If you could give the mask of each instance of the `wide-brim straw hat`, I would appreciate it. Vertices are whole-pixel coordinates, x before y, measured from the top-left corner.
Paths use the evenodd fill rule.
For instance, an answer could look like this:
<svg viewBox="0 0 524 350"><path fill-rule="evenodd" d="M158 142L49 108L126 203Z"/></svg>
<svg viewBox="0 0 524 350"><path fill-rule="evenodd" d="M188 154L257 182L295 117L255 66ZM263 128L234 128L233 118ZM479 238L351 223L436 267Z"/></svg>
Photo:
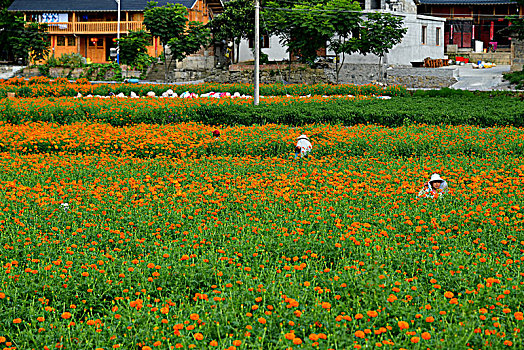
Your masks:
<svg viewBox="0 0 524 350"><path fill-rule="evenodd" d="M444 180L439 176L441 175L434 173L436 174L432 174L431 179L430 177L429 183L431 183L437 181L444 182Z"/></svg>
<svg viewBox="0 0 524 350"><path fill-rule="evenodd" d="M297 141L300 140L304 139L309 141L308 137L307 136L303 134L304 135L300 135L297 139Z"/></svg>

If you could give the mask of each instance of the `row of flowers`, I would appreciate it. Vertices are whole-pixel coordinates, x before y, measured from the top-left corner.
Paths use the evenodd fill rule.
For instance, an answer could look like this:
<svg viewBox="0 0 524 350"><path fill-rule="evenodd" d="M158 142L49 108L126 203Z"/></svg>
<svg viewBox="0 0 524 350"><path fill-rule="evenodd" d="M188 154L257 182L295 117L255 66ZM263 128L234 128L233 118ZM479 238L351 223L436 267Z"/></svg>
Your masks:
<svg viewBox="0 0 524 350"><path fill-rule="evenodd" d="M253 95L253 85L247 84L233 84L203 83L191 85L149 84L104 84L100 83L92 84L87 79L81 79L71 82L64 78L60 78L53 80L43 77L35 77L30 79L16 78L11 78L0 83L0 97L5 97L9 91L20 97L45 97L76 96L79 92L83 95L104 95L124 93L128 97L132 91L139 96L145 96L150 90L160 95L170 89L180 95L187 90L191 93L202 94L216 91L233 93L237 92L244 95ZM283 96L290 95L294 96L319 95L374 95L403 96L407 94L406 88L401 86L392 86L384 87L377 85L365 85L343 84L334 85L328 84L261 84L260 93L266 96Z"/></svg>
<svg viewBox="0 0 524 350"><path fill-rule="evenodd" d="M225 126L220 129L220 137L212 136L215 127L192 123L184 123L164 125L150 124L141 124L125 127L115 127L107 124L91 123L74 123L70 125L60 125L48 123L29 123L18 125L0 122L0 150L8 152L35 153L63 152L84 153L108 153L118 155L126 154L130 156L151 158L161 156L179 157L213 155L220 156L237 155L268 156L266 157L292 155L297 136L303 133L308 135L314 146L312 154L317 157L332 156L400 156L407 157L462 154L474 156L505 155L521 156L524 152L524 130L516 128L494 128L486 129L468 126L460 126L434 127L428 130L428 125L408 126L393 128L385 128L374 125L358 125L351 127L345 127L338 125L307 125L300 128L292 128L284 125L270 124L259 126Z"/></svg>

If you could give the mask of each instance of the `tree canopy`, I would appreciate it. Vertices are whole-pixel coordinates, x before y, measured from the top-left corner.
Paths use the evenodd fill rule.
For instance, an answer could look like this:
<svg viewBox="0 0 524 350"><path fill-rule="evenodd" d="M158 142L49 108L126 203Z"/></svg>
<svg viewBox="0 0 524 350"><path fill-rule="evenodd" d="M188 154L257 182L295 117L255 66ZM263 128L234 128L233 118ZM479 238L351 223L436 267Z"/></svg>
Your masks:
<svg viewBox="0 0 524 350"><path fill-rule="evenodd" d="M147 30L154 36L159 37L164 49L164 53L168 47L172 58L166 66L166 81L168 67L172 60L180 60L191 54L198 52L202 46L207 46L210 39L210 30L200 22L191 21L187 22L188 12L186 7L180 4L168 4L164 6L156 6L159 4L152 1L147 4L144 14L144 24Z"/></svg>

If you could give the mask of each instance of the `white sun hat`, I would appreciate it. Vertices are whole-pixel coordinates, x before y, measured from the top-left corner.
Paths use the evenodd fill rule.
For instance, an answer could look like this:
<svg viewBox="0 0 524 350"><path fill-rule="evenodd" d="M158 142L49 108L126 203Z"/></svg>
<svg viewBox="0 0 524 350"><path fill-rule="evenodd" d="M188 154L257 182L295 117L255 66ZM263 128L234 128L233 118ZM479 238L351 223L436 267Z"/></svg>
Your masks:
<svg viewBox="0 0 524 350"><path fill-rule="evenodd" d="M446 181L442 179L439 174L435 173L431 176L429 183L431 183L437 181L445 182Z"/></svg>
<svg viewBox="0 0 524 350"><path fill-rule="evenodd" d="M300 135L297 139L297 141L303 139L304 139L309 141L308 137L304 134Z"/></svg>

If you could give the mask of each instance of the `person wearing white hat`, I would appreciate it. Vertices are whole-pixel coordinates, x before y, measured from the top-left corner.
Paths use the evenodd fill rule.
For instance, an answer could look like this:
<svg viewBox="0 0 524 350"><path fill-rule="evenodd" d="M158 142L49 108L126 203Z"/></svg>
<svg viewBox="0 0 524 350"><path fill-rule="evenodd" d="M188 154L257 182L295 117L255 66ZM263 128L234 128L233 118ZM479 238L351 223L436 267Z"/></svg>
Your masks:
<svg viewBox="0 0 524 350"><path fill-rule="evenodd" d="M307 157L312 148L312 145L307 136L303 134L298 137L295 149L295 158L301 157Z"/></svg>
<svg viewBox="0 0 524 350"><path fill-rule="evenodd" d="M439 197L440 198L445 195L449 191L448 184L445 180L441 178L439 174L433 173L428 183L424 187L419 193L418 197L433 198Z"/></svg>

